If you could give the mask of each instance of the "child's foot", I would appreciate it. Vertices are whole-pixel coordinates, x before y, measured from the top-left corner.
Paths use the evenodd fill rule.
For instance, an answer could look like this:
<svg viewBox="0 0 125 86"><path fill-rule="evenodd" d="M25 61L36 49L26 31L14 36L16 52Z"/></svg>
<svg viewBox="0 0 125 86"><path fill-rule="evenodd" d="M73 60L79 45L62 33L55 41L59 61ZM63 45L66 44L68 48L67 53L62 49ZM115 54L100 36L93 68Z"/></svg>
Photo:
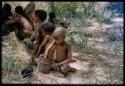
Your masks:
<svg viewBox="0 0 125 86"><path fill-rule="evenodd" d="M69 72L64 72L66 73L63 72L64 77L67 77L71 72L73 72L71 73L76 72L76 68L74 68L70 67L69 70Z"/></svg>
<svg viewBox="0 0 125 86"><path fill-rule="evenodd" d="M76 68L74 68L70 67L70 72L76 72Z"/></svg>

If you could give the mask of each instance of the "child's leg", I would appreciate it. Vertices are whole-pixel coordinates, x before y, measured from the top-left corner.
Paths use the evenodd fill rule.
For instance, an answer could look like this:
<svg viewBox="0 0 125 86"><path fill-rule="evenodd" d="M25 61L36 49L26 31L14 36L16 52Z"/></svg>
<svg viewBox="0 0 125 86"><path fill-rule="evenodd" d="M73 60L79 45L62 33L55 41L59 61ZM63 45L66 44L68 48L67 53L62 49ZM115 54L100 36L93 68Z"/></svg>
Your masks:
<svg viewBox="0 0 125 86"><path fill-rule="evenodd" d="M37 64L41 62L41 60L44 56L44 54L40 54L39 57L36 57L35 55L31 57L31 64L37 65Z"/></svg>
<svg viewBox="0 0 125 86"><path fill-rule="evenodd" d="M41 54L37 57L36 55L32 55L31 58L31 64L35 64L35 65L40 62L44 55L42 54Z"/></svg>
<svg viewBox="0 0 125 86"><path fill-rule="evenodd" d="M34 31L31 36L30 41L33 42L35 41L35 31Z"/></svg>
<svg viewBox="0 0 125 86"><path fill-rule="evenodd" d="M70 72L75 72L76 70L76 69L71 67L67 64L63 64L65 65L61 66L61 72L66 75Z"/></svg>
<svg viewBox="0 0 125 86"><path fill-rule="evenodd" d="M40 73L41 72L43 73L46 74L50 72L50 66L51 65L47 64L40 63L38 67Z"/></svg>
<svg viewBox="0 0 125 86"><path fill-rule="evenodd" d="M32 36L28 39L24 39L24 43L30 48L33 49L34 47L35 35L35 31L30 35Z"/></svg>
<svg viewBox="0 0 125 86"><path fill-rule="evenodd" d="M44 59L44 54L40 54L39 57L40 61L39 59L40 62L37 63L39 64L38 67L39 71L46 74L50 72L51 67L51 63L49 59L48 58Z"/></svg>
<svg viewBox="0 0 125 86"><path fill-rule="evenodd" d="M28 30L24 30L24 33L26 37L30 38L32 33L32 31Z"/></svg>

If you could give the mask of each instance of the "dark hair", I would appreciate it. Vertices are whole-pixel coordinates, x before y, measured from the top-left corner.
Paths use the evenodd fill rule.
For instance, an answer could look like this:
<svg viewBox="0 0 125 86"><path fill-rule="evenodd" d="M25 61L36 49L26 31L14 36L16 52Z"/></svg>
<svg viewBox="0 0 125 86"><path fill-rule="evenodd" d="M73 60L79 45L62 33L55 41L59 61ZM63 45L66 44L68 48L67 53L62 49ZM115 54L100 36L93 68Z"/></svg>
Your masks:
<svg viewBox="0 0 125 86"><path fill-rule="evenodd" d="M15 9L16 13L18 13L24 16L24 11L22 6L17 6Z"/></svg>
<svg viewBox="0 0 125 86"><path fill-rule="evenodd" d="M7 12L11 11L11 5L9 4L4 4L3 8L7 11L9 11Z"/></svg>
<svg viewBox="0 0 125 86"><path fill-rule="evenodd" d="M50 12L49 14L49 18L56 18L56 16L55 12Z"/></svg>
<svg viewBox="0 0 125 86"><path fill-rule="evenodd" d="M47 18L47 14L45 10L35 10L35 14L38 18L39 17L40 20L43 21Z"/></svg>
<svg viewBox="0 0 125 86"><path fill-rule="evenodd" d="M8 14L5 9L2 9L2 22L1 20L2 24L6 22L8 20L9 20Z"/></svg>
<svg viewBox="0 0 125 86"><path fill-rule="evenodd" d="M7 13L10 17L12 15L11 12L11 5L9 4L4 4L3 8Z"/></svg>
<svg viewBox="0 0 125 86"><path fill-rule="evenodd" d="M42 24L42 29L46 32L53 32L55 30L55 26L51 23L47 22L47 23Z"/></svg>

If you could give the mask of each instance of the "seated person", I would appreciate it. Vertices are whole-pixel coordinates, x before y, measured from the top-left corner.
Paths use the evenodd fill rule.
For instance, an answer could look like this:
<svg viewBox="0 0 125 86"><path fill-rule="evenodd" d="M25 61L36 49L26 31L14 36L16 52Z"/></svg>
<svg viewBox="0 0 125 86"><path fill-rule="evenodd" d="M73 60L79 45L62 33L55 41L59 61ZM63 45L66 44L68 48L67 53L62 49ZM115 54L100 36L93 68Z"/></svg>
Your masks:
<svg viewBox="0 0 125 86"><path fill-rule="evenodd" d="M22 32L23 30L22 34L19 35L21 35L25 37L25 38L30 37L31 37L32 31L33 33L32 27L30 23L24 16L23 8L21 6L17 6L15 9L15 13L13 13L13 18L5 23L8 24L12 24L18 22L22 27Z"/></svg>
<svg viewBox="0 0 125 86"><path fill-rule="evenodd" d="M56 22L56 14L54 12L50 12L49 15L49 17L48 22L53 23L55 26Z"/></svg>
<svg viewBox="0 0 125 86"><path fill-rule="evenodd" d="M42 24L45 20L47 16L47 15L46 11L42 10L37 10L35 11L35 15L34 19L35 23L34 28L35 30L32 34L30 38L31 39L25 39L24 42L29 48L33 49L34 45L35 38L36 40L36 41L41 42L42 42L43 38L42 37L41 26ZM35 36L36 36L37 37L35 37ZM35 44L35 46L36 46L36 45ZM36 49L37 51L37 48Z"/></svg>
<svg viewBox="0 0 125 86"><path fill-rule="evenodd" d="M56 14L54 12L50 12L49 15L48 23L49 22L53 23L56 27L61 27L59 26L66 28L68 28L70 24L71 23L67 21L63 21L56 18Z"/></svg>
<svg viewBox="0 0 125 86"><path fill-rule="evenodd" d="M4 4L3 8L2 9L6 11L6 14L9 20L9 17L12 17L11 6L10 4Z"/></svg>
<svg viewBox="0 0 125 86"><path fill-rule="evenodd" d="M51 43L52 43L53 39L53 37L51 36L54 30L55 30L55 26L51 23L44 23L41 27L41 28L43 31L44 39L41 44L40 44L37 52L35 53L33 53L32 60L33 64L34 62L34 60L37 56L38 58L40 54L45 52L43 51L46 50Z"/></svg>
<svg viewBox="0 0 125 86"><path fill-rule="evenodd" d="M56 28L52 35L54 39L53 40L52 44L50 44L49 49L48 47L45 51L44 57L42 57L42 53L39 58L41 59L38 65L39 71L43 72L44 73L50 73L48 72L52 69L53 70L57 70L61 72L65 75L67 75L68 72L75 72L76 70L76 69L69 66L70 61L71 62L75 62L76 61L72 59L72 53L71 46L65 42L65 40L66 32L64 28L60 27Z"/></svg>
<svg viewBox="0 0 125 86"><path fill-rule="evenodd" d="M5 22L11 19L12 15L11 9L11 5L9 4L4 4L4 5L1 11L2 11L2 17L1 21L2 25L2 34L3 36L8 34L13 31L12 24L5 25ZM10 27L11 27L11 28L10 29Z"/></svg>

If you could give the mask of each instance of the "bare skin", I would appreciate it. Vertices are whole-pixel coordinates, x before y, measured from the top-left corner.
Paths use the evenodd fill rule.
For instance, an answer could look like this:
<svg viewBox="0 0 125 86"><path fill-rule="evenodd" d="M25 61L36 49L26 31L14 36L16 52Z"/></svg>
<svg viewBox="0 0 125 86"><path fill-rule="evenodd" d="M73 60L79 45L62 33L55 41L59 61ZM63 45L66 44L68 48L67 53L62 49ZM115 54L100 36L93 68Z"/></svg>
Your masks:
<svg viewBox="0 0 125 86"><path fill-rule="evenodd" d="M73 61L72 60L71 47L69 45L64 42L65 43L60 44L56 44L55 46L56 52L56 58L54 60L55 64L52 65L54 66L63 66L61 65L66 64Z"/></svg>
<svg viewBox="0 0 125 86"><path fill-rule="evenodd" d="M48 45L52 43L52 38L48 35L46 35L43 41L40 45L38 51L36 55L38 57L40 54L42 49L45 48L45 50L48 46ZM45 47L44 48L44 46L45 46Z"/></svg>
<svg viewBox="0 0 125 86"><path fill-rule="evenodd" d="M50 49L49 47L52 47L49 45L52 44L53 44L53 39L51 35L53 34L51 33L47 33L45 32L46 35L43 41L39 47L38 51L36 55L36 57L38 57L43 58L43 56L41 57L41 54L44 54L46 56L48 55L48 51L49 53L49 57L52 57L53 56L53 52L54 52L53 48ZM50 61L49 59L44 62L46 64L50 64L51 63L51 59ZM49 52L48 50L46 54L45 49L46 51L48 49L48 47L49 49ZM40 51L43 50L43 52ZM45 53L44 53L44 52L45 52Z"/></svg>
<svg viewBox="0 0 125 86"><path fill-rule="evenodd" d="M57 69L60 68L62 72L67 71L65 72L71 71L69 70L74 68L72 68L68 65L70 62L74 62L76 61L72 59L71 46L66 43L64 39L65 35L65 32L64 31L59 29L60 30L58 30L53 33L56 33L52 36L54 36L54 40L56 41L51 42L53 43L49 45L52 45L44 52L46 52L44 56L44 59L42 60L46 60L44 61L51 59L52 63L52 66L51 64L52 68L53 68ZM53 50L53 52L51 51L53 54L53 58L50 54L52 53L50 53L51 47Z"/></svg>
<svg viewBox="0 0 125 86"><path fill-rule="evenodd" d="M34 62L34 58L35 58L38 51L39 47L42 42L44 38L42 29L41 28L41 22L40 22L36 24L35 27L36 28L35 31L35 43L32 57L30 58L32 58L32 62Z"/></svg>
<svg viewBox="0 0 125 86"><path fill-rule="evenodd" d="M31 23L32 26L34 26L35 20L35 11L34 13L35 9L35 3L34 2L30 2L26 7L24 10L25 10L25 12L26 16Z"/></svg>
<svg viewBox="0 0 125 86"><path fill-rule="evenodd" d="M45 23L45 24L43 24L43 26L47 26L44 28L41 27L41 29L37 30L37 32L36 32L36 38L35 39L36 39L36 44L37 45L33 54L33 56L31 57L36 58L36 57L39 57L39 55L44 53L44 50L46 50L50 44L52 43L52 40L54 40L52 39L52 36L51 37L53 30L54 29L53 24L50 24L50 23ZM41 39L40 36L44 37L44 40L41 41L40 39ZM45 29L51 30L50 31L47 31ZM48 24L46 25L46 24ZM47 28L46 28L47 27ZM44 30L45 30L45 31ZM52 31L51 31L52 30ZM40 32L41 32L41 33Z"/></svg>
<svg viewBox="0 0 125 86"><path fill-rule="evenodd" d="M33 31L32 32L32 27L29 21L24 17L17 13L14 13L13 16L13 18L5 23L8 24L14 24L12 23L19 22L23 27L23 33L26 35L24 36L29 38L31 35Z"/></svg>

